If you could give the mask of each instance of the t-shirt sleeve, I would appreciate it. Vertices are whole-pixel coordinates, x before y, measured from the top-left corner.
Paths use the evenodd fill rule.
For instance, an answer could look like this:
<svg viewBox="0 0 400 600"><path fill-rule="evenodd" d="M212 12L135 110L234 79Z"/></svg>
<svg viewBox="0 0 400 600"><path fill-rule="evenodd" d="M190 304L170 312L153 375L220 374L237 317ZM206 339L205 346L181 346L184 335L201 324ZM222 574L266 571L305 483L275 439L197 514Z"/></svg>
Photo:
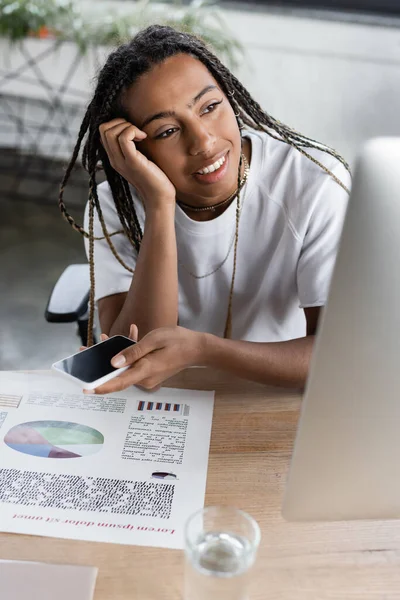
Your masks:
<svg viewBox="0 0 400 600"><path fill-rule="evenodd" d="M330 175L324 175L318 188L311 191L312 201L297 268L297 278L298 294L301 308L325 305L328 297L330 283L334 267L341 234L347 207L349 195ZM348 189L351 185L351 178L348 172L342 164L338 163L332 171L338 179L344 183Z"/></svg>
<svg viewBox="0 0 400 600"><path fill-rule="evenodd" d="M95 300L118 293L128 292L132 279L132 273L123 267L112 252L106 239L94 241ZM97 191L105 222L109 233L122 230L122 226L117 213L111 191L107 182L100 184ZM116 251L124 263L134 271L136 265L137 253L135 249L131 244L123 232L110 237ZM99 218L96 209L94 215L94 237L100 237L104 236ZM89 208L87 204L85 211L84 222L85 231L89 231ZM85 237L85 249L89 260L89 240Z"/></svg>

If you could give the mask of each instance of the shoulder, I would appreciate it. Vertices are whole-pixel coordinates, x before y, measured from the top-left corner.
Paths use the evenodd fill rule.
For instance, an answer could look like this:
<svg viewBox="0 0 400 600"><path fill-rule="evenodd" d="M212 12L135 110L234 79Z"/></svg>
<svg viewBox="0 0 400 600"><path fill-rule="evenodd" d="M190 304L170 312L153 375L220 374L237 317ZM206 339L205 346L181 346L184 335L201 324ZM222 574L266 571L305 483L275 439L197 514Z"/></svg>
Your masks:
<svg viewBox="0 0 400 600"><path fill-rule="evenodd" d="M105 180L97 186L97 193L100 207L105 221L109 224L120 226L120 222L118 212L110 186L107 180ZM141 223L144 222L144 211L143 206L136 193L135 189L130 185L130 189L134 208ZM85 224L87 224L89 212L89 204L87 203L85 211ZM95 211L95 217L98 221L98 211Z"/></svg>
<svg viewBox="0 0 400 600"><path fill-rule="evenodd" d="M351 176L349 172L339 159L317 149L306 149L311 158L303 155L294 159L300 165L292 179L293 193L286 195L285 200L286 209L293 228L301 239L305 236L310 227L318 227L321 231L325 228L333 227L341 229L347 208L351 186ZM312 162L312 158L318 162ZM294 149L294 152L300 153Z"/></svg>
<svg viewBox="0 0 400 600"><path fill-rule="evenodd" d="M348 198L348 193L335 179L339 180L348 190L351 186L351 177L347 169L337 158L318 148L303 148L305 154L296 148L271 136L266 133L251 131L250 136L253 145L259 154L257 184L263 197L280 206L284 213L294 234L301 238L310 220L316 213L327 219L337 217L341 220L347 206Z"/></svg>
<svg viewBox="0 0 400 600"><path fill-rule="evenodd" d="M98 184L96 189L99 202L102 212L106 215L112 215L117 212L116 209L114 200L111 189L107 180L99 184ZM88 217L89 207L89 201L86 205L85 214L85 221Z"/></svg>
<svg viewBox="0 0 400 600"><path fill-rule="evenodd" d="M107 180L105 180L97 186L97 190L99 198L105 204L113 205L114 201L111 189L109 184Z"/></svg>
<svg viewBox="0 0 400 600"><path fill-rule="evenodd" d="M283 141L276 139L265 132L252 130L248 132L253 147L259 155L258 164L260 180L263 184L266 192L276 196L276 202L284 199L284 190L289 189L297 196L309 188L321 185L327 179L333 179L329 171L339 178L346 186L350 185L350 177L348 171L338 159L323 150L323 144L320 148L302 148L303 152Z"/></svg>

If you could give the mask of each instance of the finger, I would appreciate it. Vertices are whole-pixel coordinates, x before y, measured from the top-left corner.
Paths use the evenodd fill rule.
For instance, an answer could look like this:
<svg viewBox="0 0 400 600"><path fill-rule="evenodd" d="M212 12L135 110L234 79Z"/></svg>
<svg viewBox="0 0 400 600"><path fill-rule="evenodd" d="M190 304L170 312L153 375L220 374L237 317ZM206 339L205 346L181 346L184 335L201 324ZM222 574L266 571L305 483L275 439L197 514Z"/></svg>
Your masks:
<svg viewBox="0 0 400 600"><path fill-rule="evenodd" d="M109 337L107 334L103 333L100 334L100 340L102 341L104 341L110 338Z"/></svg>
<svg viewBox="0 0 400 600"><path fill-rule="evenodd" d="M129 159L134 161L133 166L137 165L138 158L143 161L143 155L138 151L134 142L139 142L143 140L148 135L132 125L128 127L121 131L118 136L118 141L120 148L125 160Z"/></svg>
<svg viewBox="0 0 400 600"><path fill-rule="evenodd" d="M126 389L126 388L141 382L142 380L147 378L151 375L152 367L151 363L147 359L143 359L132 367L122 373L122 374L99 387L93 390L82 390L86 394L99 394L103 395L108 394Z"/></svg>
<svg viewBox="0 0 400 600"><path fill-rule="evenodd" d="M118 137L121 132L131 127L131 124L126 121L124 121L112 126L104 127L101 131L99 127L102 143L113 166L119 162L124 162L125 158L121 150L120 146L118 142Z"/></svg>
<svg viewBox="0 0 400 600"><path fill-rule="evenodd" d="M79 351L82 351L87 349L87 346L80 346Z"/></svg>
<svg viewBox="0 0 400 600"><path fill-rule="evenodd" d="M103 123L99 126L100 133L106 134L109 131L113 130L117 127L126 126L126 125L135 127L138 133L138 137L147 137L147 133L142 130L131 122L125 119L121 118L117 118L110 121Z"/></svg>
<svg viewBox="0 0 400 600"><path fill-rule="evenodd" d="M124 131L126 127L123 126L129 126L133 128L135 132L135 139L140 140L147 138L147 133L142 130L138 127L129 121L125 121L121 123L117 123L110 127L104 127L104 131L107 136L108 132L113 134L119 131L118 135Z"/></svg>
<svg viewBox="0 0 400 600"><path fill-rule="evenodd" d="M149 357L149 361L151 364L151 376L142 380L141 382L136 385L142 389L149 391L156 391L161 388L164 383L173 376L178 373L183 369L181 368L166 368L162 363L161 366L156 362L151 360L152 357Z"/></svg>
<svg viewBox="0 0 400 600"><path fill-rule="evenodd" d="M116 125L122 124L125 123L129 123L124 119L120 118L118 119L114 119L108 122L102 123L99 127L99 131L101 139L102 142L105 147L107 143L107 141L105 138L105 132Z"/></svg>
<svg viewBox="0 0 400 600"><path fill-rule="evenodd" d="M128 122L127 120L121 117L122 118L118 118L112 119L109 121L102 123L99 127L100 130L104 130L115 125Z"/></svg>
<svg viewBox="0 0 400 600"><path fill-rule="evenodd" d="M150 353L162 348L164 345L164 338L162 331L154 330L148 334L141 340L137 344L130 346L112 358L111 363L114 367L119 368L128 365L132 365Z"/></svg>
<svg viewBox="0 0 400 600"><path fill-rule="evenodd" d="M126 121L115 125L111 127L107 127L103 129L103 135L107 140L115 138L119 138L127 129L132 128L130 133L128 137L132 134L132 139L139 141L141 141L147 137L147 134L131 123Z"/></svg>
<svg viewBox="0 0 400 600"><path fill-rule="evenodd" d="M135 324L131 324L130 327L129 338L135 341L139 340L138 339L138 328Z"/></svg>
<svg viewBox="0 0 400 600"><path fill-rule="evenodd" d="M140 390L148 393L152 393L156 392L161 388L161 384L157 385L154 385L146 380L142 382L142 385L136 383L136 387L140 389Z"/></svg>
<svg viewBox="0 0 400 600"><path fill-rule="evenodd" d="M116 168L120 165L125 163L128 158L132 161L143 160L142 154L138 152L135 143L142 141L147 137L147 134L131 124L127 122L125 122L105 131L104 138L107 145L110 161L113 167Z"/></svg>

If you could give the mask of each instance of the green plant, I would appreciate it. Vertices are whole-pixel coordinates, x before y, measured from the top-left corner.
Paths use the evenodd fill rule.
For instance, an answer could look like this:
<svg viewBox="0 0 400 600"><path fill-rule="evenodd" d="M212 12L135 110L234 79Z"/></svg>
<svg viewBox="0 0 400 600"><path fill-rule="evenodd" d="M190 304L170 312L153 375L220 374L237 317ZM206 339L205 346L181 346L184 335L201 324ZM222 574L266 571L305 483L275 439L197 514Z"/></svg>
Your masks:
<svg viewBox="0 0 400 600"><path fill-rule="evenodd" d="M54 31L63 21L70 21L74 12L74 8L71 0L0 0L0 35L8 38L14 41L20 40L32 33L38 33L43 27Z"/></svg>
<svg viewBox="0 0 400 600"><path fill-rule="evenodd" d="M127 3L123 8L93 10L95 4L83 3L78 0L0 0L0 34L14 41L21 40L29 34L39 35L45 31L45 35L49 35L61 41L75 41L84 54L91 46L103 45L116 46L131 39L137 31L153 23L169 24L179 30L197 35L210 45L222 59L226 59L232 68L237 67L244 53L241 45L228 30L215 2L211 0L192 0L189 5L184 5L181 0L173 0L168 5L145 0Z"/></svg>

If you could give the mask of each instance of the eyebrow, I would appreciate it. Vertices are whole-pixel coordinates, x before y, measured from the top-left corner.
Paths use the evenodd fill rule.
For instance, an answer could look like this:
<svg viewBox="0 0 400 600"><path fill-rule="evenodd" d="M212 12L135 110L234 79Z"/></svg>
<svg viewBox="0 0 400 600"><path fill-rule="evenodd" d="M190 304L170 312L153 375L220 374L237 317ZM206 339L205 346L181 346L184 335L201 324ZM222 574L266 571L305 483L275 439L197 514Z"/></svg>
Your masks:
<svg viewBox="0 0 400 600"><path fill-rule="evenodd" d="M175 111L164 111L157 113L146 118L142 124L141 123L140 129L142 129L152 121L170 117L175 117L176 115ZM192 108L205 94L214 89L218 89L216 85L211 85L207 86L199 92L187 106L188 108Z"/></svg>

